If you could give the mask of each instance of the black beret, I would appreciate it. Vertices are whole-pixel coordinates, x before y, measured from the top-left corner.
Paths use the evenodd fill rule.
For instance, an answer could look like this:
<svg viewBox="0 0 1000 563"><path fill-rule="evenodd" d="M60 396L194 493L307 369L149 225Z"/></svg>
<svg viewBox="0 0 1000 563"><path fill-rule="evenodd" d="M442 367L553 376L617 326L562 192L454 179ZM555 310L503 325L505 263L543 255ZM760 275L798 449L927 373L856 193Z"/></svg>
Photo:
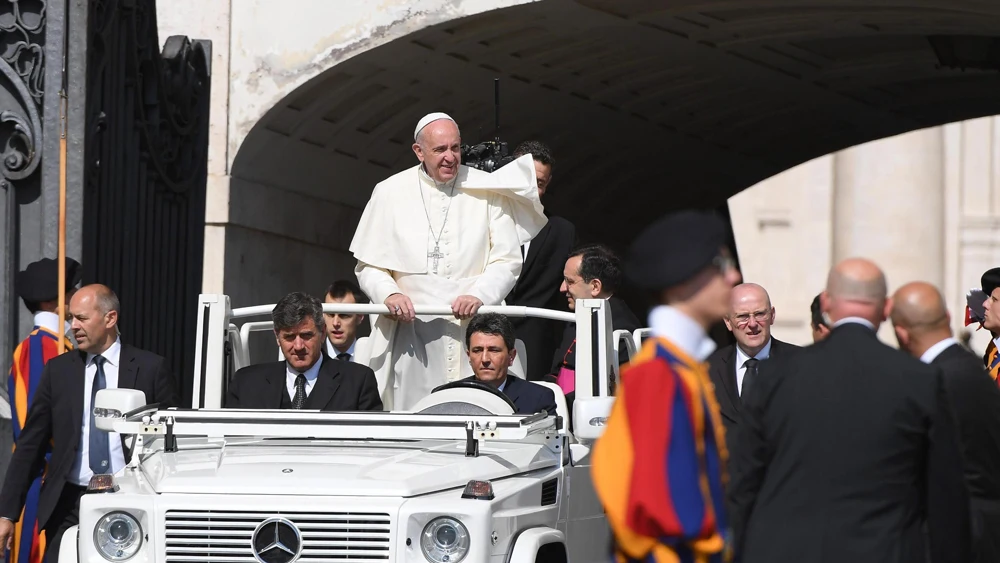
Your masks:
<svg viewBox="0 0 1000 563"><path fill-rule="evenodd" d="M630 248L626 264L626 275L630 282L640 289L660 290L675 286L688 280L712 263L726 244L726 223L714 213L688 210L670 214L651 224L635 239Z"/></svg>
<svg viewBox="0 0 1000 563"><path fill-rule="evenodd" d="M50 258L45 258L28 265L24 271L18 272L15 279L15 290L19 297L26 301L35 303L57 300L59 295L58 282L58 261ZM67 256L66 261L66 290L75 286L81 281L82 273L79 262Z"/></svg>
<svg viewBox="0 0 1000 563"><path fill-rule="evenodd" d="M981 282L983 292L988 296L992 294L993 290L1000 286L1000 268L994 268L987 271L982 275Z"/></svg>

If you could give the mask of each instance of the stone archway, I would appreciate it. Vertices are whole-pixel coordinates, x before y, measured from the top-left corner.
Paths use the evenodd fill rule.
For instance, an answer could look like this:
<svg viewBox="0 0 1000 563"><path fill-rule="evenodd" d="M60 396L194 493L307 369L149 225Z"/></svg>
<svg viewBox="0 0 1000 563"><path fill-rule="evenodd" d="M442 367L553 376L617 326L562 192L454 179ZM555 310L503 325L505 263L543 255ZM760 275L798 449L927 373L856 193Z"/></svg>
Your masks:
<svg viewBox="0 0 1000 563"><path fill-rule="evenodd" d="M649 220L675 207L717 205L744 188L806 160L863 142L953 121L1000 113L998 61L989 59L995 37L1000 36L1000 8L966 0L907 0L882 8L857 0L814 2L763 0L736 3L700 0L664 4L653 0L542 0L534 2L452 2L448 10L373 15L391 22L366 30L345 51L334 45L321 50L325 57L288 56L289 66L280 68L278 56L258 58L257 73L233 74L233 88L264 89L275 103L259 118L261 104L230 110L230 189L224 288L237 304L269 301L292 289L320 290L332 276L349 275L354 262L346 251L358 217L375 182L414 162L409 147L414 121L428 111L443 110L458 118L468 142L493 135L492 78L502 78L501 137L511 142L540 137L554 148L558 163L547 207L579 224L582 235L621 245ZM332 17L332 3L316 4L310 18ZM321 44L308 37L295 37L295 44Z"/></svg>

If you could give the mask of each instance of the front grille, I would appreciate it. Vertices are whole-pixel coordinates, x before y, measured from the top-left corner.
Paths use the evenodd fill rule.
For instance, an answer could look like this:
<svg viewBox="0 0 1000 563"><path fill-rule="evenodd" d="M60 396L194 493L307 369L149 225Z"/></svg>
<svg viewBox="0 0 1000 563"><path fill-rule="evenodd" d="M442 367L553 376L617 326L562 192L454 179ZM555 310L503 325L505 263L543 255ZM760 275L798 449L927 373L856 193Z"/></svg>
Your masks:
<svg viewBox="0 0 1000 563"><path fill-rule="evenodd" d="M292 512L190 511L168 510L165 517L166 563L256 563L252 548L252 536L255 529L267 519L277 517L289 520L300 530L302 537L302 551L299 561L311 563L343 563L381 561L390 559L390 542L391 520L389 514L352 512L332 513Z"/></svg>

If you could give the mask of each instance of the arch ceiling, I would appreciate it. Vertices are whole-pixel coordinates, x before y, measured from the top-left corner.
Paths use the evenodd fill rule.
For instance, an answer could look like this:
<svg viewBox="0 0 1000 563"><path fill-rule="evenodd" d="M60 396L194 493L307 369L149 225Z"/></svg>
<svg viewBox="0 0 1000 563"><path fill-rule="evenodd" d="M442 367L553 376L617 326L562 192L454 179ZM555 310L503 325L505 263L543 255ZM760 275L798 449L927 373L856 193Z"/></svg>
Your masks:
<svg viewBox="0 0 1000 563"><path fill-rule="evenodd" d="M459 121L465 143L485 140L493 135L493 77L501 78L501 137L512 144L534 137L551 144L558 161L546 207L576 222L583 234L620 244L665 210L685 206L715 206L746 187L802 162L853 145L917 129L1000 112L1000 3L990 0L729 0L545 0L443 23L402 37L333 66L289 95L264 116L247 137L233 165L232 176L333 200L360 213L376 181L415 163L410 147L415 121L428 111L448 111Z"/></svg>

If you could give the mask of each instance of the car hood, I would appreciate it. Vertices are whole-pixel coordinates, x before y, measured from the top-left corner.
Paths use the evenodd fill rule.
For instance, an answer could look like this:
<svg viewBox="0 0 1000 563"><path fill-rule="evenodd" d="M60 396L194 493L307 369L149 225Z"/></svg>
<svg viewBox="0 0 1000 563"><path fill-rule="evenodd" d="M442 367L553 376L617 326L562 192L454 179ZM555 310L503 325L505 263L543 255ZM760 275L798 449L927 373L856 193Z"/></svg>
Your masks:
<svg viewBox="0 0 1000 563"><path fill-rule="evenodd" d="M142 473L157 493L202 493L300 495L352 495L409 497L463 486L471 479L495 479L559 464L559 455L539 444L510 442L481 442L479 457L465 457L465 442L447 441L357 441L246 439L203 439L179 440L178 452L154 452L142 460Z"/></svg>

